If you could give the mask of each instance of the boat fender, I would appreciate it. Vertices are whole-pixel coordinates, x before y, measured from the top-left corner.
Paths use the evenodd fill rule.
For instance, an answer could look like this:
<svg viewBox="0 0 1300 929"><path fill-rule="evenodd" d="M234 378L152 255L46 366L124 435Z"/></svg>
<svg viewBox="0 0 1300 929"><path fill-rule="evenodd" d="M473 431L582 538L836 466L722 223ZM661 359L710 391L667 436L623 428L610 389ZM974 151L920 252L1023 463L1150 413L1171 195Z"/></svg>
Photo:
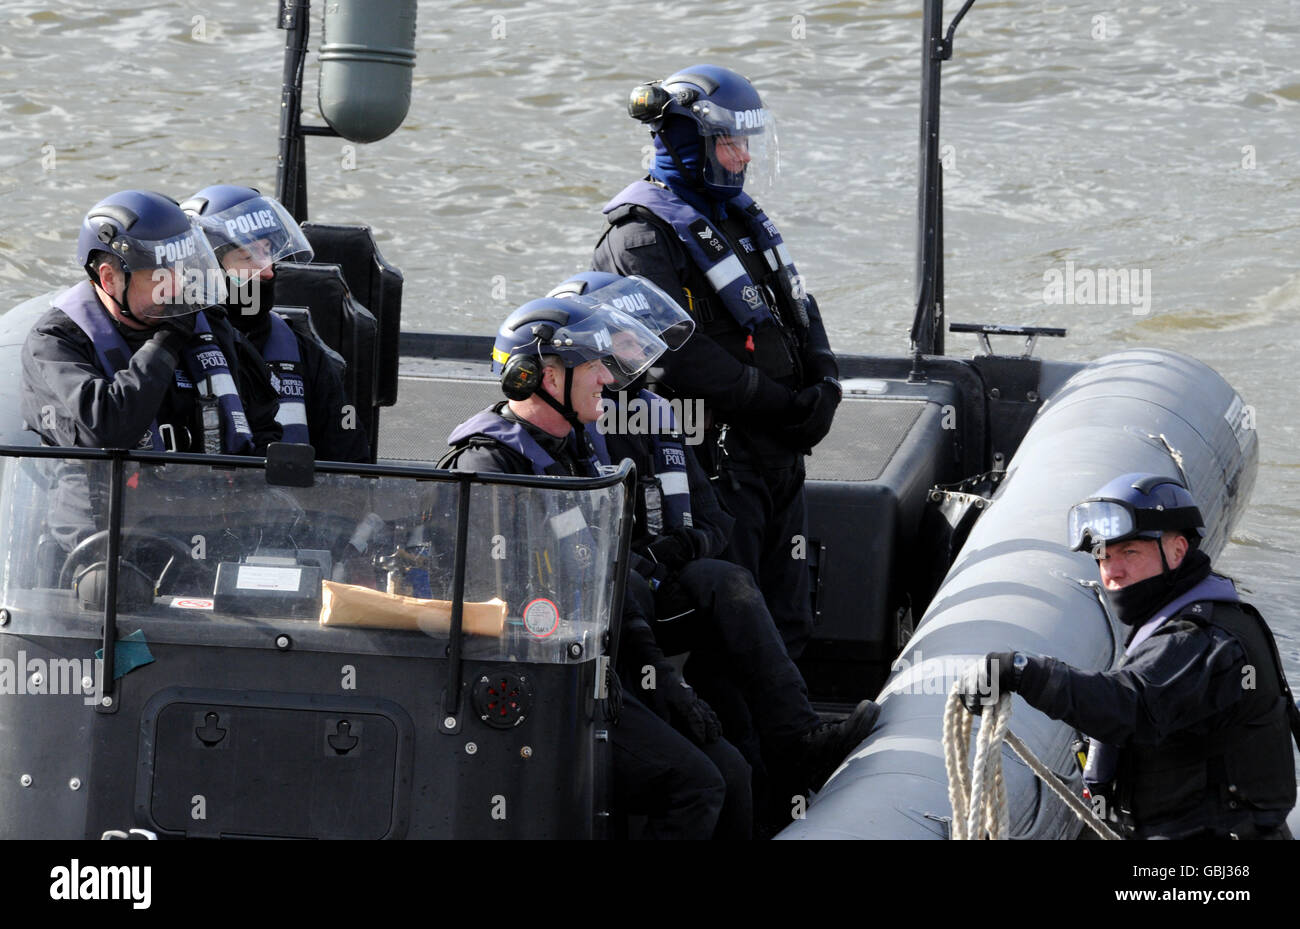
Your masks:
<svg viewBox="0 0 1300 929"><path fill-rule="evenodd" d="M385 138L401 125L409 109L415 60L416 0L332 0L325 9L318 94L319 112L339 135L352 142L367 143Z"/></svg>

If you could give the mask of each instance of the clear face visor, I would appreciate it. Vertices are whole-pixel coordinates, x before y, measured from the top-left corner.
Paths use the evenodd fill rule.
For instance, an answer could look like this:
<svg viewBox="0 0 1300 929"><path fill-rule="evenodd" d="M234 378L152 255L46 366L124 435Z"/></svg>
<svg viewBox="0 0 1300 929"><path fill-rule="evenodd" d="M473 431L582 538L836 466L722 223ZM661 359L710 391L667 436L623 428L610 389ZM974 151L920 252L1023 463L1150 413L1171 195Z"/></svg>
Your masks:
<svg viewBox="0 0 1300 929"><path fill-rule="evenodd" d="M314 252L298 224L278 201L265 197L256 197L216 213L195 217L215 250L220 251L222 264L240 284L257 276L266 268L279 261L293 260L305 262L312 259Z"/></svg>
<svg viewBox="0 0 1300 929"><path fill-rule="evenodd" d="M1128 539L1136 535L1137 531L1136 519L1132 508L1118 501L1100 500L1080 503L1070 508L1068 522L1068 543L1072 551L1080 551L1104 543L1108 544Z"/></svg>
<svg viewBox="0 0 1300 929"><path fill-rule="evenodd" d="M629 276L617 282L585 293L582 298L630 315L659 337L669 349L675 351L683 345L694 332L695 322L683 308L658 286L639 276Z"/></svg>
<svg viewBox="0 0 1300 929"><path fill-rule="evenodd" d="M551 343L553 350L544 345L540 346L540 352L556 351L570 363L574 364L595 360L601 360L614 379L609 386L615 390L623 389L647 369L667 348L665 342L631 316L610 307L603 306L597 312L578 322L558 329Z"/></svg>
<svg viewBox="0 0 1300 929"><path fill-rule="evenodd" d="M221 304L226 298L225 274L202 230L191 220L190 229L181 234L162 240L139 239L126 234L117 236L106 250L122 259L133 276L132 286L136 275L147 275L150 282L149 305L139 306L140 300L136 297L131 306L132 312L139 316L159 319L188 315L207 307Z"/></svg>
<svg viewBox="0 0 1300 929"><path fill-rule="evenodd" d="M775 121L770 110L763 108L751 110L734 111L705 102L699 105L700 110L691 109L699 121L704 141L704 181L715 185L738 188L745 185L752 193L766 193L774 188L779 172L779 156Z"/></svg>

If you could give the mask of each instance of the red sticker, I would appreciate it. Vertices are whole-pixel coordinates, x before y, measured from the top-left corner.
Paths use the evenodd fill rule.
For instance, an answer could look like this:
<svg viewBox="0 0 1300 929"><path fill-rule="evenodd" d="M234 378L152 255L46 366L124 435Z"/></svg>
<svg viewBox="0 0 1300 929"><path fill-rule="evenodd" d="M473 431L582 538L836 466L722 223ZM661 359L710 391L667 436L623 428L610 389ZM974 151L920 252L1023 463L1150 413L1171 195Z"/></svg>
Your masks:
<svg viewBox="0 0 1300 929"><path fill-rule="evenodd" d="M538 598L531 601L524 607L522 616L525 627L532 635L539 638L548 636L554 633L558 627L559 621L559 614L557 606L551 600L544 598Z"/></svg>
<svg viewBox="0 0 1300 929"><path fill-rule="evenodd" d="M214 602L212 599L179 597L174 597L170 605L174 608L187 609L197 609L210 610L214 609Z"/></svg>

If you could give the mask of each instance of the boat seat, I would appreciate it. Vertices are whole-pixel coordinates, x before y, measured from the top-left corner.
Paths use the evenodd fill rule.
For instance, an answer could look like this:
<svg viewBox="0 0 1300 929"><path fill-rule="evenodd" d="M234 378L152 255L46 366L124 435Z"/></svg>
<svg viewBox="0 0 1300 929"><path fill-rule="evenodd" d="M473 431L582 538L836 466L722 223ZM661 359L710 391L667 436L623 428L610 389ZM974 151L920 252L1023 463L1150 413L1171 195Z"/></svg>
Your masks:
<svg viewBox="0 0 1300 929"><path fill-rule="evenodd" d="M944 406L957 402L953 386L934 382L906 396L882 399L847 396L837 411L833 429L807 460L806 508L809 538L806 553L811 574L815 626L812 638L798 662L808 682L817 682L810 695L815 702L850 703L875 694L899 648L900 619L913 603L916 571L932 557L921 545L920 528L930 487L956 478L955 431L944 427Z"/></svg>
<svg viewBox="0 0 1300 929"><path fill-rule="evenodd" d="M347 359L329 345L323 338L313 323L311 315L308 309L304 307L277 307L276 311L282 316L299 337L310 341L319 347L321 351L344 369L347 367Z"/></svg>
<svg viewBox="0 0 1300 929"><path fill-rule="evenodd" d="M369 226L350 224L331 224L304 222L302 228L315 253L314 263L338 265L354 298L367 308L378 323L378 364L376 370L376 404L382 406L393 406L397 396L401 303L404 279L402 273L383 259Z"/></svg>
<svg viewBox="0 0 1300 929"><path fill-rule="evenodd" d="M378 324L371 312L354 298L340 267L334 264L309 264L284 263L277 265L276 308L288 318L308 314L313 330L327 346L346 360L345 387L357 410L358 425L366 431L372 449L377 448L379 399L377 388L378 372L382 365L379 353ZM397 360L394 355L390 366L396 370Z"/></svg>

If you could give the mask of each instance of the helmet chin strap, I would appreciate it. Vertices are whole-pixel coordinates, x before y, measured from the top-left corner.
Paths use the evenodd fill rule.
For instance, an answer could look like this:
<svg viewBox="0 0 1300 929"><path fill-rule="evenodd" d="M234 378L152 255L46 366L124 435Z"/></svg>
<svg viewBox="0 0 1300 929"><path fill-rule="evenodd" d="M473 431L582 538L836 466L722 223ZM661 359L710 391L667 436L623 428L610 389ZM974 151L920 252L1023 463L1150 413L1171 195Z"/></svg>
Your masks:
<svg viewBox="0 0 1300 929"><path fill-rule="evenodd" d="M129 289L132 271L124 266L123 270L124 276L123 301L119 301L111 292L104 288L97 275L92 273L91 280L113 303L124 317L140 325L148 325L144 321L134 314L129 307Z"/></svg>
<svg viewBox="0 0 1300 929"><path fill-rule="evenodd" d="M572 381L572 368L564 367L564 404L558 403L544 387L540 387L535 393L540 399L559 413L571 426L575 431L581 433L584 427L571 403Z"/></svg>

